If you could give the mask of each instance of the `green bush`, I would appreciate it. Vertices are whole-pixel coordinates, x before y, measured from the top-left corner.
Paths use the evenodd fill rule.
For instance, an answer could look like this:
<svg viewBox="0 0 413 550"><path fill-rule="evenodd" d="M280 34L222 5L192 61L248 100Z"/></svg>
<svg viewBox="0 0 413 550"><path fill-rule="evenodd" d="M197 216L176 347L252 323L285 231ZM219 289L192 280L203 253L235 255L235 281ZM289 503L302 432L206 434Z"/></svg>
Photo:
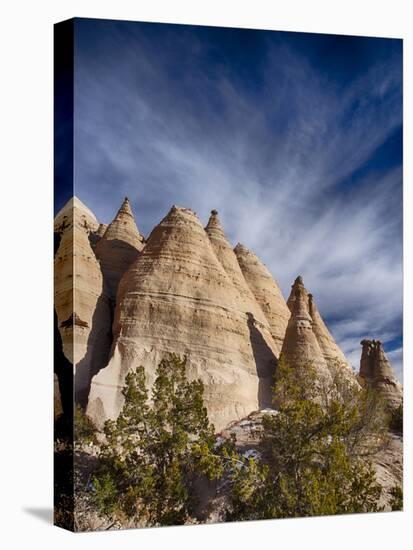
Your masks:
<svg viewBox="0 0 413 550"><path fill-rule="evenodd" d="M183 524L189 520L196 500L195 481L199 476L205 476L209 479L216 479L222 476L224 465L224 457L215 450L214 428L209 422L203 399L203 386L201 381L188 381L186 377L186 360L173 355L169 360L162 360L157 369L150 403L143 366L127 375L123 391L124 403L122 410L116 421L107 421L104 430L107 442L102 448L100 456L102 464L100 471L94 478L95 501L100 511L107 515L130 518L145 525L164 525Z"/></svg>
<svg viewBox="0 0 413 550"><path fill-rule="evenodd" d="M391 489L390 493L391 497L390 504L392 512L393 511L402 511L403 509L403 491L401 487L400 486L396 486Z"/></svg>
<svg viewBox="0 0 413 550"><path fill-rule="evenodd" d="M262 437L260 443L262 454L260 458L243 460L243 467L236 466L237 456L233 458L231 506L226 519L235 520L281 518L378 511L378 503L382 490L376 481L373 468L365 457L377 450L377 441L381 438L380 423L376 425L374 418L382 418L379 404L369 392L349 385L346 390L331 383L318 376L310 364L300 369L289 367L282 358L278 366L273 398L278 405L278 414L264 416Z"/></svg>
<svg viewBox="0 0 413 550"><path fill-rule="evenodd" d="M96 428L93 422L85 413L81 406L78 403L75 407L74 418L74 438L77 443L88 443L95 442L96 434Z"/></svg>

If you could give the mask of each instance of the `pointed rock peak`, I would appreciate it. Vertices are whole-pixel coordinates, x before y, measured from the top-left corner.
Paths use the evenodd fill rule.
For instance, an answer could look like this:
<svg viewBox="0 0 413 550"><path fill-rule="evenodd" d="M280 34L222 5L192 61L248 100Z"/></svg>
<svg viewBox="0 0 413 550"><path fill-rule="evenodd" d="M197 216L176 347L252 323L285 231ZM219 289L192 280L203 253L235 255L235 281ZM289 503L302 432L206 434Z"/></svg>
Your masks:
<svg viewBox="0 0 413 550"><path fill-rule="evenodd" d="M218 210L211 210L211 214L207 225L205 229L209 237L214 238L222 239L226 239L225 234L220 221L218 217Z"/></svg>
<svg viewBox="0 0 413 550"><path fill-rule="evenodd" d="M131 245L139 250L141 250L143 246L144 240L137 227L130 203L128 198L126 196L115 217L106 230L101 240L104 241L112 240L123 241Z"/></svg>
<svg viewBox="0 0 413 550"><path fill-rule="evenodd" d="M313 330L313 323L308 311L308 306L307 293L302 285L296 285L294 291L294 300L290 319L289 319L282 347L281 354L290 366L295 367L301 365L311 364L324 376L329 377L328 367L317 339Z"/></svg>
<svg viewBox="0 0 413 550"><path fill-rule="evenodd" d="M281 349L290 315L291 315L278 284L262 261L255 254L242 244L238 243L234 248L234 252L244 277L254 296L261 308L269 323L271 333L277 348L278 353Z"/></svg>
<svg viewBox="0 0 413 550"><path fill-rule="evenodd" d="M237 257L239 262L246 261L249 263L259 264L259 268L264 270L270 277L271 275L263 262L259 258L255 253L243 244L238 242L234 248L234 252Z"/></svg>
<svg viewBox="0 0 413 550"><path fill-rule="evenodd" d="M179 223L184 220L189 221L189 220L194 221L196 220L197 224L202 225L195 212L191 209L185 207L179 206L174 204L168 213L163 219L160 223Z"/></svg>
<svg viewBox="0 0 413 550"><path fill-rule="evenodd" d="M251 253L251 252L246 246L241 243L238 242L235 247L233 251L237 254L244 254Z"/></svg>
<svg viewBox="0 0 413 550"><path fill-rule="evenodd" d="M204 229L201 222L196 214L193 210L173 204L164 218L155 226L147 239L146 243L153 242L154 239L158 240L160 237L159 231L163 228L168 228L168 234L169 234L176 229L188 231L191 233L197 228L197 230L201 229L204 235Z"/></svg>
<svg viewBox="0 0 413 550"><path fill-rule="evenodd" d="M125 197L125 198L121 206L118 211L116 216L115 219L122 216L126 215L131 217L134 218L130 203L128 197Z"/></svg>
<svg viewBox="0 0 413 550"><path fill-rule="evenodd" d="M298 288L302 290L305 298L306 303L308 294L307 290L304 285L302 276L300 274L295 280L291 288L290 296L289 297L287 301L288 308L289 308L291 312L293 310L293 306L296 298L296 291Z"/></svg>
<svg viewBox="0 0 413 550"><path fill-rule="evenodd" d="M312 319L309 313L307 305L306 294L304 287L302 285L298 285L295 289L294 294L294 301L292 311L292 316L297 320L303 320L308 321L312 324Z"/></svg>
<svg viewBox="0 0 413 550"><path fill-rule="evenodd" d="M61 209L56 215L54 221L54 230L59 231L74 223L93 231L96 230L99 224L94 214L77 196L73 196Z"/></svg>
<svg viewBox="0 0 413 550"><path fill-rule="evenodd" d="M70 198L57 214L55 220L61 216L68 215L71 211L75 209L80 211L92 219L96 222L96 218L94 214L78 197L74 195L71 199Z"/></svg>

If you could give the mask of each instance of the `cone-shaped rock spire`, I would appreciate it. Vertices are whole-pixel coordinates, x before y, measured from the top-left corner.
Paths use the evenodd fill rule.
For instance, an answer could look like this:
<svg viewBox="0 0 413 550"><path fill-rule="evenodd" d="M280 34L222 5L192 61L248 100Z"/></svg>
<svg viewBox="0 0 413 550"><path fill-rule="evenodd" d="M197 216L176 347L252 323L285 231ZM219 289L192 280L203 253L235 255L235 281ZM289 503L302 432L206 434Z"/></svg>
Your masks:
<svg viewBox="0 0 413 550"><path fill-rule="evenodd" d="M142 249L144 245L144 240L137 227L135 221L128 198L125 198L113 221L110 223L102 237L98 242L96 246L96 254L100 262L105 281L105 290L111 300L115 300L118 285L122 276L135 260Z"/></svg>
<svg viewBox="0 0 413 550"><path fill-rule="evenodd" d="M99 223L94 214L77 196L73 196L62 208L56 215L54 221L54 232L60 232L68 225L72 225L74 219L78 226L86 229L90 232L97 230Z"/></svg>
<svg viewBox="0 0 413 550"><path fill-rule="evenodd" d="M401 403L403 395L402 387L396 378L393 370L385 354L382 344L379 340L366 340L361 340L362 350L359 375L361 380L373 389L379 390L386 402L389 408L395 408Z"/></svg>
<svg viewBox="0 0 413 550"><path fill-rule="evenodd" d="M302 290L306 300L307 301L308 292L304 285L302 276L299 275L295 280L291 288L290 296L289 297L287 301L287 305L290 311L294 310L293 309L293 305L295 301L296 297L296 290L298 289Z"/></svg>
<svg viewBox="0 0 413 550"><path fill-rule="evenodd" d="M288 364L292 367L305 366L309 364L313 365L321 374L329 376L328 367L312 328L312 319L308 312L307 297L302 284L296 284L294 301L291 314L282 348L281 354Z"/></svg>
<svg viewBox="0 0 413 550"><path fill-rule="evenodd" d="M287 306L281 291L278 285L266 267L258 258L255 254L243 245L238 243L234 250L236 256L240 267L246 281L254 296L268 320L272 336L276 344L276 348L278 355L281 350L288 321L290 317L290 311Z"/></svg>
<svg viewBox="0 0 413 550"><path fill-rule="evenodd" d="M61 337L63 354L74 367L75 379L75 398L84 402L87 397L91 378L107 360L107 354L111 344L111 317L109 305L103 294L103 278L100 265L91 246L91 236L99 225L92 212L75 197L57 215L55 223L60 233L59 244L54 260L55 290L55 308L57 316L57 326Z"/></svg>
<svg viewBox="0 0 413 550"><path fill-rule="evenodd" d="M98 228L96 232L96 233L99 237L103 237L103 236L107 229L108 225L106 224L100 223Z"/></svg>
<svg viewBox="0 0 413 550"><path fill-rule="evenodd" d="M140 251L143 247L143 238L138 230L129 200L126 196L114 219L107 228L104 234L105 240L118 240L129 244Z"/></svg>
<svg viewBox="0 0 413 550"><path fill-rule="evenodd" d="M335 341L332 335L323 320L316 305L313 295L309 293L304 284L302 276L298 276L295 280L289 297L287 303L290 310L294 307L296 292L298 288L305 298L306 305L313 323L313 331L316 337L325 359L330 366L336 363L342 366L346 370L348 375L354 378L353 372L344 354Z"/></svg>
<svg viewBox="0 0 413 550"><path fill-rule="evenodd" d="M218 217L218 210L212 210L208 223L205 229L208 235L211 239L213 238L221 240L227 241L225 235L223 228Z"/></svg>
<svg viewBox="0 0 413 550"><path fill-rule="evenodd" d="M216 210L212 210L208 223L205 230L208 236L216 256L239 293L240 299L238 306L243 312L253 314L255 320L264 325L270 333L269 323L259 304L256 300L243 274L233 249L227 239L221 224ZM274 342L274 351L279 352Z"/></svg>
<svg viewBox="0 0 413 550"><path fill-rule="evenodd" d="M240 418L252 411L269 404L270 389L275 360L271 347L271 335L266 339L265 329L250 312L248 317L239 306L241 300L239 293L217 258L208 237L195 213L188 209L175 206L152 232L144 249L120 282L114 321L114 336L113 355L107 366L93 378L87 413L101 426L104 419L116 417L122 404L121 389L128 370L144 365L149 384L153 382L156 368L160 360L172 352L187 357L189 378L202 378L205 389L205 400L209 415L216 428L220 429L232 420Z"/></svg>
<svg viewBox="0 0 413 550"><path fill-rule="evenodd" d="M318 310L312 294L308 294L308 304L309 312L313 322L313 331L315 334L326 361L330 364L336 361L341 365L345 367L353 374L351 367L350 367L344 354L340 348L339 348L330 332L324 322Z"/></svg>
<svg viewBox="0 0 413 550"><path fill-rule="evenodd" d="M102 274L99 264L91 247L89 239L90 232L96 230L99 224L93 214L77 197L73 197L58 214L55 219L55 226L60 233L60 241L58 249L55 255L54 268L55 307L58 320L58 325L62 340L64 353L68 360L74 365L83 357L97 300L102 291ZM75 315L90 328L68 322ZM76 347L72 344L76 337Z"/></svg>

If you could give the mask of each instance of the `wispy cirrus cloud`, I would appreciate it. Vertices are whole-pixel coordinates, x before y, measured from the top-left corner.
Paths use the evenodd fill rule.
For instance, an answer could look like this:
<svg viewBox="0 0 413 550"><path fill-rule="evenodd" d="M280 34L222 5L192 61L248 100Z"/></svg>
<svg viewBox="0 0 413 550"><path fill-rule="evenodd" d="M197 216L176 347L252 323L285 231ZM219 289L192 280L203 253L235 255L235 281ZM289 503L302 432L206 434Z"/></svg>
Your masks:
<svg viewBox="0 0 413 550"><path fill-rule="evenodd" d="M212 208L217 209L231 242L242 241L262 258L280 284L286 297L293 279L300 273L316 298L319 308L351 362L357 366L360 351L359 340L365 336L383 339L398 375L401 379L402 282L401 51L397 41L378 41L369 46L359 38L340 38L338 47L332 37L324 49L321 35L305 35L171 26L153 26L98 22L79 25L76 64L76 194L93 209L101 221L109 222L124 194L131 198L140 229L147 235L174 203L193 208L205 223ZM356 56L353 63L343 61L347 47ZM311 38L320 46L313 52Z"/></svg>

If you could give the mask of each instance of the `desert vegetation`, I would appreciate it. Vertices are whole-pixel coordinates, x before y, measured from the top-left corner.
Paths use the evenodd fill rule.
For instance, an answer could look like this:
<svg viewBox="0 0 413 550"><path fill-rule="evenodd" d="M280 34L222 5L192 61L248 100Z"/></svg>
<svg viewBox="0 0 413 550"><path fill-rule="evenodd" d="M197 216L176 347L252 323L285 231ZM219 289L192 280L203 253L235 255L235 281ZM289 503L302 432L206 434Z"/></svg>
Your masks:
<svg viewBox="0 0 413 550"><path fill-rule="evenodd" d="M292 369L282 357L279 362L273 390L274 411L263 413L261 430L252 453L243 453L234 437L219 437L209 420L204 403L204 389L201 380L188 381L186 359L173 355L159 363L153 388L148 390L143 367L128 373L123 390L124 403L118 419L106 421L103 432L98 432L79 406L75 412L75 468L76 500L73 504L75 530L184 524L215 520L226 521L295 517L381 511L382 488L376 477L372 459L387 445L389 429L400 430L400 410L388 415L379 394L368 388L362 388L339 374L339 364L330 366L332 375L328 382L309 364ZM391 488L391 510L401 509L403 497L401 486ZM70 504L70 495L61 502ZM219 506L219 514L210 515Z"/></svg>

